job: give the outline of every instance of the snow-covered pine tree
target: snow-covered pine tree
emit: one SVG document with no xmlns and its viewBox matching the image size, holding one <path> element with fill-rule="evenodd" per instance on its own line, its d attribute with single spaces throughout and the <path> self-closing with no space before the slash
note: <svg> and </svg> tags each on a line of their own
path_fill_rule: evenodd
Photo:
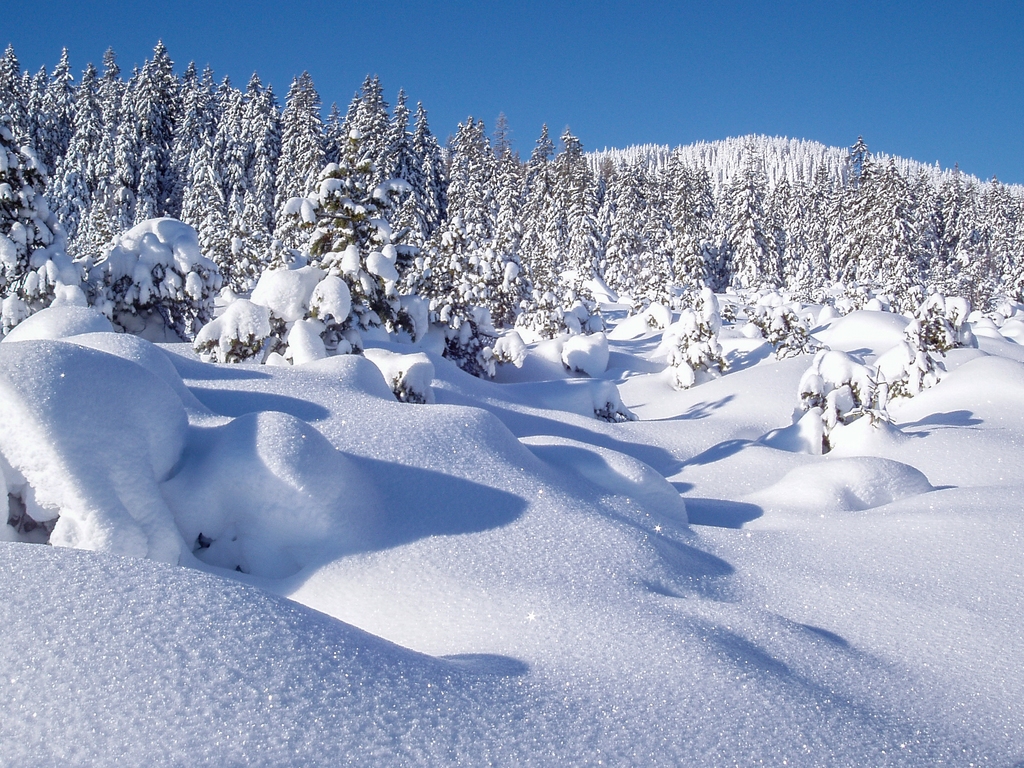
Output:
<svg viewBox="0 0 1024 768">
<path fill-rule="evenodd" d="M 377 75 L 367 75 L 360 90 L 358 103 L 352 120 L 345 125 L 349 132 L 353 129 L 357 130 L 362 137 L 362 150 L 374 166 L 374 176 L 370 181 L 376 185 L 387 179 L 390 171 L 388 154 L 391 137 L 389 107 L 383 96 L 383 88 Z"/>
<path fill-rule="evenodd" d="M 81 83 L 77 90 L 72 139 L 67 150 L 58 163 L 55 174 L 47 192 L 51 207 L 57 215 L 68 236 L 68 251 L 73 255 L 89 255 L 77 249 L 78 233 L 83 220 L 87 220 L 99 182 L 97 171 L 97 162 L 103 137 L 102 111 L 98 89 L 98 73 L 90 63 L 84 72 Z"/>
<path fill-rule="evenodd" d="M 30 134 L 27 106 L 27 95 L 23 89 L 21 66 L 12 45 L 8 44 L 3 56 L 0 60 L 0 109 L 11 119 L 10 128 L 17 143 L 24 144 L 28 142 Z"/>
<path fill-rule="evenodd" d="M 495 149 L 494 181 L 493 186 L 497 211 L 495 221 L 493 248 L 498 257 L 507 264 L 499 292 L 502 299 L 492 311 L 492 320 L 497 327 L 513 326 L 532 296 L 532 286 L 520 258 L 520 245 L 522 234 L 523 168 L 507 141 L 507 133 L 499 133 Z"/>
<path fill-rule="evenodd" d="M 730 265 L 731 283 L 735 288 L 777 287 L 781 282 L 780 264 L 776 241 L 766 216 L 765 201 L 767 190 L 763 158 L 752 141 L 745 147 L 742 170 L 731 180 L 726 190 L 724 247 L 727 251 Z"/>
<path fill-rule="evenodd" d="M 599 330 L 601 321 L 596 317 L 597 307 L 586 284 L 597 275 L 599 239 L 597 223 L 596 183 L 580 142 L 567 128 L 561 138 L 563 149 L 555 159 L 553 168 L 556 186 L 554 199 L 555 217 L 562 227 L 564 261 L 561 267 L 560 279 L 563 287 L 563 306 L 567 308 L 583 307 L 594 320 L 587 323 L 588 330 Z"/>
<path fill-rule="evenodd" d="M 324 124 L 324 142 L 325 160 L 327 164 L 339 162 L 342 147 L 345 145 L 344 122 L 336 102 L 332 102 L 327 119 Z"/>
<path fill-rule="evenodd" d="M 20 147 L 14 137 L 9 116 L 0 116 L 0 301 L 3 334 L 33 312 L 50 304 L 59 284 L 76 287 L 81 283 L 81 272 L 72 264 L 64 251 L 66 242 L 64 233 L 48 206 L 43 193 L 46 181 L 41 164 L 31 147 Z"/>
<path fill-rule="evenodd" d="M 557 243 L 548 242 L 549 226 L 554 204 L 555 188 L 551 160 L 554 153 L 554 146 L 549 137 L 548 129 L 545 124 L 524 170 L 524 187 L 522 213 L 522 235 L 520 247 L 520 258 L 529 275 L 535 290 L 542 294 L 550 292 L 554 294 L 558 289 L 557 260 Z"/>
<path fill-rule="evenodd" d="M 26 94 L 28 138 L 28 144 L 34 149 L 48 143 L 47 132 L 47 117 L 45 109 L 46 92 L 49 82 L 48 74 L 45 66 L 41 66 L 33 77 L 26 71 L 23 80 L 23 89 Z M 46 167 L 39 158 L 44 173 L 49 173 L 52 169 Z"/>
<path fill-rule="evenodd" d="M 275 226 L 275 213 L 276 177 L 281 148 L 280 112 L 272 88 L 268 86 L 255 92 L 246 104 L 244 119 L 246 143 L 249 147 L 245 185 L 246 193 L 241 218 L 235 230 L 237 241 L 233 246 L 238 288 L 244 290 L 254 287 L 259 276 L 270 263 L 272 252 L 271 241 Z"/>
<path fill-rule="evenodd" d="M 187 184 L 192 176 L 190 166 L 192 155 L 206 140 L 212 140 L 216 132 L 217 112 L 214 102 L 213 71 L 207 66 L 200 77 L 194 63 L 190 63 L 182 78 L 180 92 L 181 110 L 179 118 L 175 124 L 170 164 L 174 188 L 168 206 L 168 214 L 180 218 Z"/>
<path fill-rule="evenodd" d="M 460 125 L 452 142 L 448 208 L 449 218 L 427 243 L 423 251 L 424 277 L 418 293 L 429 301 L 430 321 L 445 326 L 446 344 L 444 354 L 468 372 L 478 376 L 494 374 L 493 344 L 497 341 L 491 318 L 492 311 L 505 314 L 513 310 L 507 307 L 505 283 L 519 280 L 517 263 L 503 260 L 493 249 L 497 209 L 493 188 L 495 159 L 482 122 L 470 118 Z"/>
<path fill-rule="evenodd" d="M 416 153 L 414 145 L 415 139 L 408 126 L 409 115 L 404 92 L 400 90 L 394 112 L 389 145 L 388 158 L 392 168 L 387 177 L 400 178 L 408 184 L 408 192 L 396 198 L 395 209 L 390 217 L 404 245 L 421 248 L 425 241 L 429 229 L 426 219 L 426 179 L 423 172 L 423 159 Z M 406 273 L 417 271 L 415 264 L 401 264 L 400 272 L 405 280 Z"/>
<path fill-rule="evenodd" d="M 712 276 L 711 270 L 713 233 L 714 201 L 709 177 L 705 169 L 696 170 L 685 164 L 680 153 L 672 153 L 666 172 L 667 178 L 666 201 L 671 229 L 669 247 L 672 253 L 676 281 L 684 287 L 699 287 L 707 284 Z"/>
<path fill-rule="evenodd" d="M 447 217 L 447 170 L 444 156 L 436 139 L 430 130 L 426 111 L 421 103 L 418 102 L 413 135 L 413 151 L 420 161 L 420 166 L 423 178 L 423 190 L 421 210 L 424 229 L 418 238 L 424 243 Z"/>
<path fill-rule="evenodd" d="M 361 332 L 383 326 L 389 330 L 405 327 L 410 321 L 402 313 L 401 300 L 397 290 L 397 250 L 391 241 L 391 227 L 383 217 L 390 196 L 401 183 L 370 186 L 376 172 L 361 145 L 360 133 L 353 129 L 340 164 L 326 165 L 312 196 L 291 199 L 282 209 L 282 216 L 292 219 L 297 230 L 307 235 L 305 246 L 310 264 L 344 280 L 350 295 L 349 315 L 344 318 L 332 318 L 323 333 L 335 335 L 324 339 L 327 348 L 343 352 L 362 349 Z"/>
<path fill-rule="evenodd" d="M 104 71 L 98 84 L 97 93 L 100 111 L 101 136 L 99 145 L 92 160 L 96 182 L 87 214 L 80 223 L 74 247 L 75 253 L 97 259 L 119 230 L 116 224 L 120 186 L 117 174 L 117 153 L 119 126 L 123 85 L 119 78 L 120 70 L 113 50 L 108 48 L 103 57 Z"/>
<path fill-rule="evenodd" d="M 277 211 L 275 236 L 286 249 L 299 249 L 307 238 L 306 234 L 298 229 L 299 220 L 293 215 L 284 215 L 284 209 L 292 199 L 304 197 L 314 192 L 321 172 L 325 166 L 325 154 L 323 142 L 323 126 L 320 114 L 320 98 L 308 72 L 304 72 L 299 77 L 294 79 L 288 93 L 281 120 L 281 152 L 278 165 L 275 207 Z"/>
<path fill-rule="evenodd" d="M 727 369 L 727 363 L 723 356 L 718 337 L 721 327 L 721 316 L 717 299 L 709 287 L 704 287 L 697 296 L 694 306 L 682 309 L 678 320 L 666 328 L 663 338 L 663 346 L 671 375 L 670 382 L 675 389 L 687 389 L 695 384 L 699 373 L 716 376 Z"/>
<path fill-rule="evenodd" d="M 164 215 L 173 200 L 176 184 L 172 174 L 171 159 L 175 123 L 179 109 L 179 83 L 173 71 L 173 64 L 162 41 L 158 41 L 151 59 L 145 63 L 136 83 L 131 104 L 138 133 L 138 184 L 135 195 L 134 221 L 137 223 Z"/>
<path fill-rule="evenodd" d="M 989 263 L 981 266 L 979 278 L 991 287 L 990 300 L 1004 296 L 1016 299 L 1024 299 L 1024 257 L 1020 254 L 1024 245 L 1024 234 L 1021 230 L 1024 223 L 1024 205 L 1020 199 L 1014 199 L 1007 187 L 994 178 L 983 195 L 981 205 L 986 223 Z"/>
<path fill-rule="evenodd" d="M 73 131 L 75 90 L 72 85 L 73 79 L 67 52 L 65 48 L 46 86 L 42 101 L 43 114 L 39 116 L 40 128 L 37 137 L 36 151 L 48 174 L 53 175 L 59 162 L 67 151 Z"/>
<path fill-rule="evenodd" d="M 189 166 L 190 177 L 185 189 L 181 220 L 196 230 L 200 251 L 217 265 L 221 275 L 222 284 L 230 284 L 232 264 L 227 202 L 224 196 L 224 186 L 215 158 L 214 138 L 208 135 L 193 152 Z"/>
</svg>

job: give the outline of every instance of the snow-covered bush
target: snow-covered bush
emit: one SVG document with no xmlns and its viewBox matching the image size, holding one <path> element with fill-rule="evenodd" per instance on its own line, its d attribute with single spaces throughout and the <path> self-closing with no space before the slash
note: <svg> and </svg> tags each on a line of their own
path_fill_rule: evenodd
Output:
<svg viewBox="0 0 1024 768">
<path fill-rule="evenodd" d="M 563 364 L 571 371 L 585 374 L 589 376 L 597 376 L 606 371 L 609 358 L 608 338 L 603 332 L 586 335 L 574 335 L 569 337 L 562 346 L 561 357 Z"/>
<path fill-rule="evenodd" d="M 88 271 L 90 301 L 123 330 L 142 335 L 160 331 L 160 325 L 183 339 L 191 339 L 212 316 L 214 299 L 221 286 L 221 277 L 216 264 L 201 253 L 197 233 L 192 227 L 177 220 L 165 217 L 142 222 L 116 238 L 111 247 Z"/>
<path fill-rule="evenodd" d="M 890 397 L 913 397 L 925 389 L 935 385 L 944 371 L 943 365 L 936 358 L 955 348 L 974 340 L 964 322 L 969 314 L 969 305 L 966 300 L 959 297 L 944 298 L 940 293 L 933 293 L 924 300 L 918 308 L 916 315 L 906 327 L 903 341 L 880 358 L 877 363 L 878 371 L 888 384 Z"/>
<path fill-rule="evenodd" d="M 837 424 L 846 425 L 864 416 L 874 423 L 890 422 L 887 411 L 888 391 L 885 382 L 880 382 L 873 369 L 856 361 L 846 353 L 836 350 L 823 349 L 816 354 L 811 366 L 802 376 L 799 386 L 799 410 L 801 414 L 814 412 L 820 417 L 822 426 L 822 453 L 831 449 L 829 434 Z"/>
<path fill-rule="evenodd" d="M 643 315 L 649 328 L 656 330 L 664 330 L 672 323 L 672 311 L 665 305 L 657 302 L 653 302 L 644 310 Z"/>
<path fill-rule="evenodd" d="M 709 288 L 703 288 L 694 307 L 681 310 L 679 319 L 665 330 L 663 344 L 667 351 L 667 362 L 672 372 L 672 385 L 678 389 L 685 389 L 696 383 L 696 372 L 702 371 L 715 375 L 727 369 L 727 363 L 722 355 L 722 348 L 718 341 L 718 335 L 721 328 L 721 320 L 717 298 Z"/>
<path fill-rule="evenodd" d="M 251 359 L 262 360 L 266 344 L 272 333 L 270 311 L 264 306 L 245 299 L 237 299 L 229 305 L 224 314 L 204 326 L 198 333 L 193 346 L 203 359 L 210 362 L 235 363 Z"/>
<path fill-rule="evenodd" d="M 31 147 L 19 147 L 15 142 L 9 117 L 1 117 L 0 122 L 0 323 L 0 334 L 6 333 L 34 312 L 51 304 L 58 296 L 64 296 L 67 303 L 83 303 L 80 286 L 84 277 L 80 265 L 74 264 L 65 252 L 66 236 L 55 216 L 49 209 L 43 193 L 46 181 L 43 168 Z"/>
<path fill-rule="evenodd" d="M 513 330 L 504 333 L 497 339 L 493 347 L 494 359 L 499 363 L 512 365 L 517 368 L 521 368 L 525 362 L 528 352 L 525 344 L 519 333 Z"/>
<path fill-rule="evenodd" d="M 441 322 L 444 326 L 445 343 L 443 354 L 467 372 L 479 377 L 494 377 L 496 370 L 496 364 L 501 361 L 496 357 L 494 349 L 498 339 L 497 331 L 493 327 L 488 310 L 483 307 L 469 307 L 457 314 L 441 316 Z"/>
<path fill-rule="evenodd" d="M 603 331 L 605 326 L 596 304 L 577 298 L 566 308 L 554 292 L 534 290 L 528 306 L 516 320 L 516 327 L 544 339 L 555 338 L 562 334 L 593 333 Z"/>
<path fill-rule="evenodd" d="M 435 399 L 432 387 L 435 371 L 433 364 L 424 353 L 404 355 L 381 349 L 372 348 L 364 351 L 365 357 L 375 364 L 399 401 L 404 402 L 426 404 L 434 403 Z"/>
<path fill-rule="evenodd" d="M 638 417 L 627 408 L 623 403 L 617 387 L 612 381 L 595 381 L 591 389 L 595 418 L 612 423 L 620 423 L 628 421 L 635 421 Z"/>
<path fill-rule="evenodd" d="M 776 358 L 782 359 L 816 351 L 818 347 L 810 336 L 807 322 L 789 303 L 776 306 L 756 305 L 749 314 L 749 322 L 758 328 L 765 339 L 771 344 L 775 351 Z"/>
</svg>

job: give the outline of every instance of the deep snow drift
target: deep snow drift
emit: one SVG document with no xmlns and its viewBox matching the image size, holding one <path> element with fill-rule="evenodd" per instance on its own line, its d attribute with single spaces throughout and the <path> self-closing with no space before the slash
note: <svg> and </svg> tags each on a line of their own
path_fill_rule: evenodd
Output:
<svg viewBox="0 0 1024 768">
<path fill-rule="evenodd" d="M 606 314 L 622 322 L 607 336 L 532 344 L 521 368 L 502 366 L 494 383 L 472 378 L 427 348 L 380 343 L 365 356 L 336 356 L 290 367 L 203 364 L 185 345 L 158 345 L 115 333 L 84 309 L 67 307 L 38 313 L 0 344 L 0 479 L 9 510 L 0 551 L 0 740 L 3 764 L 256 764 L 1014 765 L 1024 760 L 1024 573 L 1024 353 L 1012 333 L 977 322 L 979 347 L 952 350 L 938 385 L 889 406 L 895 423 L 872 426 L 865 417 L 831 430 L 831 453 L 814 453 L 796 427 L 797 392 L 812 355 L 778 360 L 758 335 L 727 325 L 720 338 L 728 373 L 677 391 L 662 341 L 672 316 L 639 321 L 612 307 Z M 868 364 L 900 343 L 906 319 L 863 310 L 826 321 L 815 338 Z M 406 371 L 424 403 L 399 402 L 392 386 Z M 606 422 L 594 415 L 617 399 L 624 418 Z"/>
</svg>

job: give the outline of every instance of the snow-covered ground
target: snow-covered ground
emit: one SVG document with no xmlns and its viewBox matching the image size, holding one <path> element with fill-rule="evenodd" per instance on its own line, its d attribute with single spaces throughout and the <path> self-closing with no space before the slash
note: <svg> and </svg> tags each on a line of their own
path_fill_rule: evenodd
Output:
<svg viewBox="0 0 1024 768">
<path fill-rule="evenodd" d="M 727 374 L 678 392 L 660 356 L 661 331 L 613 310 L 610 338 L 533 344 L 522 367 L 502 366 L 495 382 L 473 378 L 433 352 L 383 343 L 367 356 L 339 356 L 292 367 L 202 364 L 186 345 L 158 345 L 110 331 L 99 315 L 74 307 L 39 312 L 0 345 L 0 491 L 10 505 L 0 563 L 0 764 L 15 766 L 123 764 L 238 765 L 1024 765 L 1024 355 L 1012 321 L 976 325 L 979 347 L 953 350 L 938 385 L 889 407 L 895 425 L 872 428 L 865 418 L 835 432 L 827 455 L 783 450 L 809 354 L 778 361 L 764 342 L 727 326 L 722 335 Z M 819 340 L 869 363 L 899 342 L 905 319 L 863 310 L 832 321 Z M 399 402 L 381 372 L 413 370 L 426 404 Z M 613 424 L 592 414 L 615 409 L 638 418 Z M 404 368 L 392 352 L 417 352 Z"/>
</svg>

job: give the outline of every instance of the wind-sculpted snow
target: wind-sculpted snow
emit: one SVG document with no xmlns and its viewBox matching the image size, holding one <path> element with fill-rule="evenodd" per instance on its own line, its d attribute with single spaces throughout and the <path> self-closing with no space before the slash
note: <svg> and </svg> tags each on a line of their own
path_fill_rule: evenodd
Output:
<svg viewBox="0 0 1024 768">
<path fill-rule="evenodd" d="M 65 339 L 0 343 L 0 477 L 8 490 L 9 518 L 54 524 L 50 542 L 107 551 L 84 553 L 17 543 L 0 544 L 0 740 L 4 764 L 409 765 L 1014 765 L 1024 758 L 1024 696 L 1023 575 L 1024 364 L 995 353 L 1019 347 L 1004 337 L 948 352 L 937 384 L 891 406 L 892 423 L 860 417 L 831 431 L 832 452 L 817 454 L 801 423 L 798 393 L 812 355 L 777 360 L 768 342 L 731 321 L 721 329 L 723 376 L 676 390 L 657 355 L 664 331 L 644 321 L 628 333 L 610 332 L 607 369 L 592 378 L 569 371 L 561 359 L 565 340 L 527 345 L 522 367 L 499 372 L 499 383 L 470 376 L 429 346 L 390 341 L 362 356 L 340 355 L 284 367 L 201 363 L 188 345 L 163 345 L 68 324 Z M 870 366 L 907 324 L 882 312 L 859 312 L 831 322 L 858 365 Z M 636 422 L 594 418 L 613 393 Z M 20 532 L 8 524 L 5 537 L 44 541 L 46 526 Z M 46 322 L 62 328 L 57 307 Z"/>
</svg>

